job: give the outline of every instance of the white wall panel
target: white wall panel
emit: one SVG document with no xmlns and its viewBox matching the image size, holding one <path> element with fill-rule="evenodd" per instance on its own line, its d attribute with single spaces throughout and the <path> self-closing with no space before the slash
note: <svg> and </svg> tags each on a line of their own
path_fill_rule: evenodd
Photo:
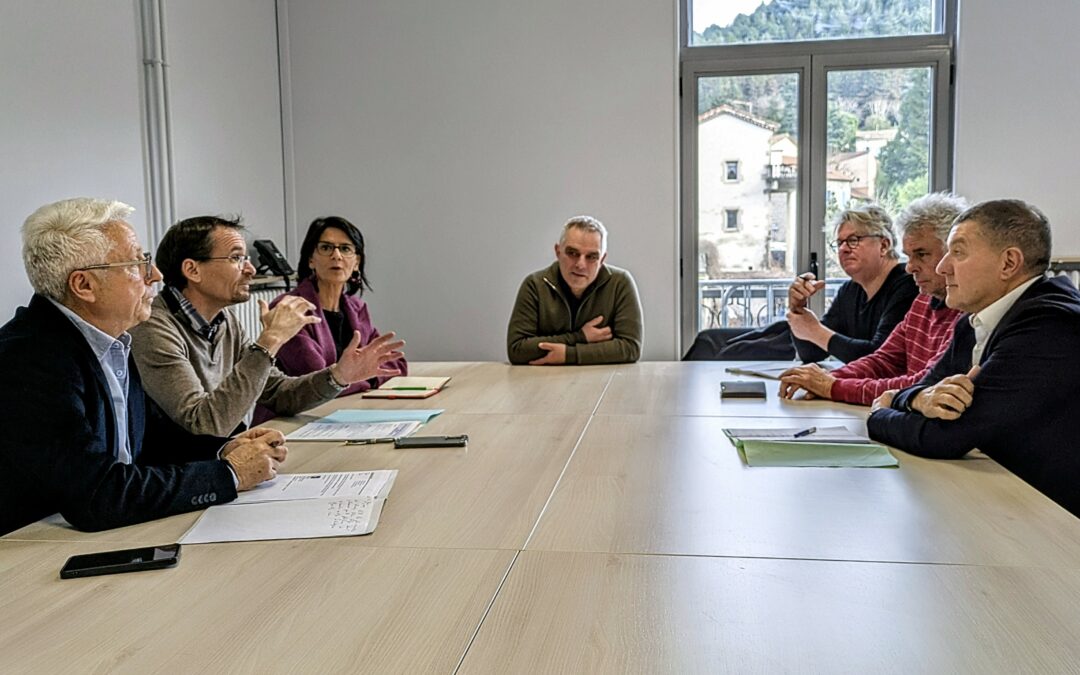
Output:
<svg viewBox="0 0 1080 675">
<path fill-rule="evenodd" d="M 476 0 L 439 4 L 424 0 L 309 0 L 287 2 L 297 217 L 302 230 L 316 215 L 341 214 L 356 222 L 368 237 L 372 317 L 380 330 L 394 329 L 408 341 L 407 354 L 413 359 L 505 359 L 505 330 L 518 285 L 526 274 L 550 263 L 560 226 L 567 217 L 586 212 L 603 220 L 611 232 L 609 263 L 631 269 L 641 290 L 645 316 L 645 359 L 669 359 L 676 356 L 677 303 L 676 140 L 677 8 L 673 2 L 594 0 Z"/>
</svg>

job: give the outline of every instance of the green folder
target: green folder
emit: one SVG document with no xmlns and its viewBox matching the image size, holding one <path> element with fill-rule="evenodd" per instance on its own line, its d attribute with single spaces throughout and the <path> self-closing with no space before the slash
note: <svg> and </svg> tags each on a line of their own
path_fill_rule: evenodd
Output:
<svg viewBox="0 0 1080 675">
<path fill-rule="evenodd" d="M 872 468 L 899 467 L 899 462 L 884 445 L 869 443 L 821 443 L 749 439 L 742 440 L 732 439 L 747 465 L 754 467 L 862 467 Z"/>
</svg>

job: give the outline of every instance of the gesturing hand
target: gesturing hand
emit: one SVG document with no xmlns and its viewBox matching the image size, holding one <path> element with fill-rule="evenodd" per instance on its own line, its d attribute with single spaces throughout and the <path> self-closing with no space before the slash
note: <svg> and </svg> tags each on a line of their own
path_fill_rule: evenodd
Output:
<svg viewBox="0 0 1080 675">
<path fill-rule="evenodd" d="M 400 358 L 404 355 L 401 350 L 405 343 L 401 340 L 395 340 L 395 334 L 390 332 L 375 339 L 363 347 L 358 346 L 361 338 L 360 331 L 354 331 L 353 338 L 342 354 L 338 362 L 332 366 L 332 374 L 338 382 L 346 385 L 375 377 L 385 377 L 401 374 L 397 368 L 385 368 L 383 364 Z"/>
<path fill-rule="evenodd" d="M 604 316 L 600 315 L 586 323 L 582 328 L 587 342 L 592 343 L 610 340 L 614 337 L 610 327 L 601 327 L 598 325 L 604 321 Z"/>
<path fill-rule="evenodd" d="M 255 341 L 269 351 L 272 355 L 276 355 L 277 351 L 283 344 L 291 339 L 306 325 L 321 322 L 319 318 L 310 313 L 315 310 L 315 305 L 303 298 L 295 296 L 286 296 L 271 310 L 264 300 L 259 299 L 260 320 L 264 330 Z"/>
<path fill-rule="evenodd" d="M 911 407 L 926 417 L 933 419 L 955 420 L 959 418 L 973 402 L 975 386 L 973 380 L 979 372 L 979 366 L 975 366 L 966 374 L 948 376 L 936 384 L 922 390 L 911 402 Z"/>
<path fill-rule="evenodd" d="M 566 345 L 562 343 L 556 343 L 542 342 L 538 344 L 539 348 L 548 351 L 543 357 L 530 361 L 530 365 L 560 365 L 565 364 L 566 356 Z"/>
</svg>

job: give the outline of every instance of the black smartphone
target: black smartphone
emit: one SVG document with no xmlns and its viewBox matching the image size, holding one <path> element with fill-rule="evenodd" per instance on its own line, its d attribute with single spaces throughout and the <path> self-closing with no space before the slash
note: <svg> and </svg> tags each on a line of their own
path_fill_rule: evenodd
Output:
<svg viewBox="0 0 1080 675">
<path fill-rule="evenodd" d="M 765 383 L 760 381 L 721 381 L 721 398 L 756 398 L 765 399 L 767 396 Z"/>
<path fill-rule="evenodd" d="M 430 448 L 453 447 L 466 447 L 468 439 L 467 434 L 457 436 L 413 436 L 398 438 L 394 439 L 394 444 L 395 448 Z"/>
<path fill-rule="evenodd" d="M 60 577 L 64 579 L 172 567 L 178 564 L 180 552 L 180 543 L 160 546 L 111 551 L 71 556 L 60 571 Z"/>
</svg>

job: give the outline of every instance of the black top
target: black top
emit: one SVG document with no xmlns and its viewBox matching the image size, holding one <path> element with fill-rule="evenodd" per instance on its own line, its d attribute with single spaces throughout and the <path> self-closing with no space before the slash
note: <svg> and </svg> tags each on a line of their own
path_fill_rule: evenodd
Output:
<svg viewBox="0 0 1080 675">
<path fill-rule="evenodd" d="M 904 318 L 919 291 L 911 275 L 907 274 L 902 264 L 896 264 L 890 272 L 874 297 L 868 300 L 864 289 L 854 281 L 850 280 L 841 285 L 831 305 L 822 318 L 821 323 L 837 333 L 829 340 L 827 352 L 810 342 L 793 338 L 799 358 L 805 362 L 820 361 L 830 354 L 843 362 L 850 362 L 867 355 L 878 349 L 895 327 Z"/>
<path fill-rule="evenodd" d="M 332 311 L 323 309 L 323 314 L 328 328 L 334 339 L 336 354 L 339 359 L 353 337 L 353 331 L 344 313 L 337 311 Z"/>
</svg>

